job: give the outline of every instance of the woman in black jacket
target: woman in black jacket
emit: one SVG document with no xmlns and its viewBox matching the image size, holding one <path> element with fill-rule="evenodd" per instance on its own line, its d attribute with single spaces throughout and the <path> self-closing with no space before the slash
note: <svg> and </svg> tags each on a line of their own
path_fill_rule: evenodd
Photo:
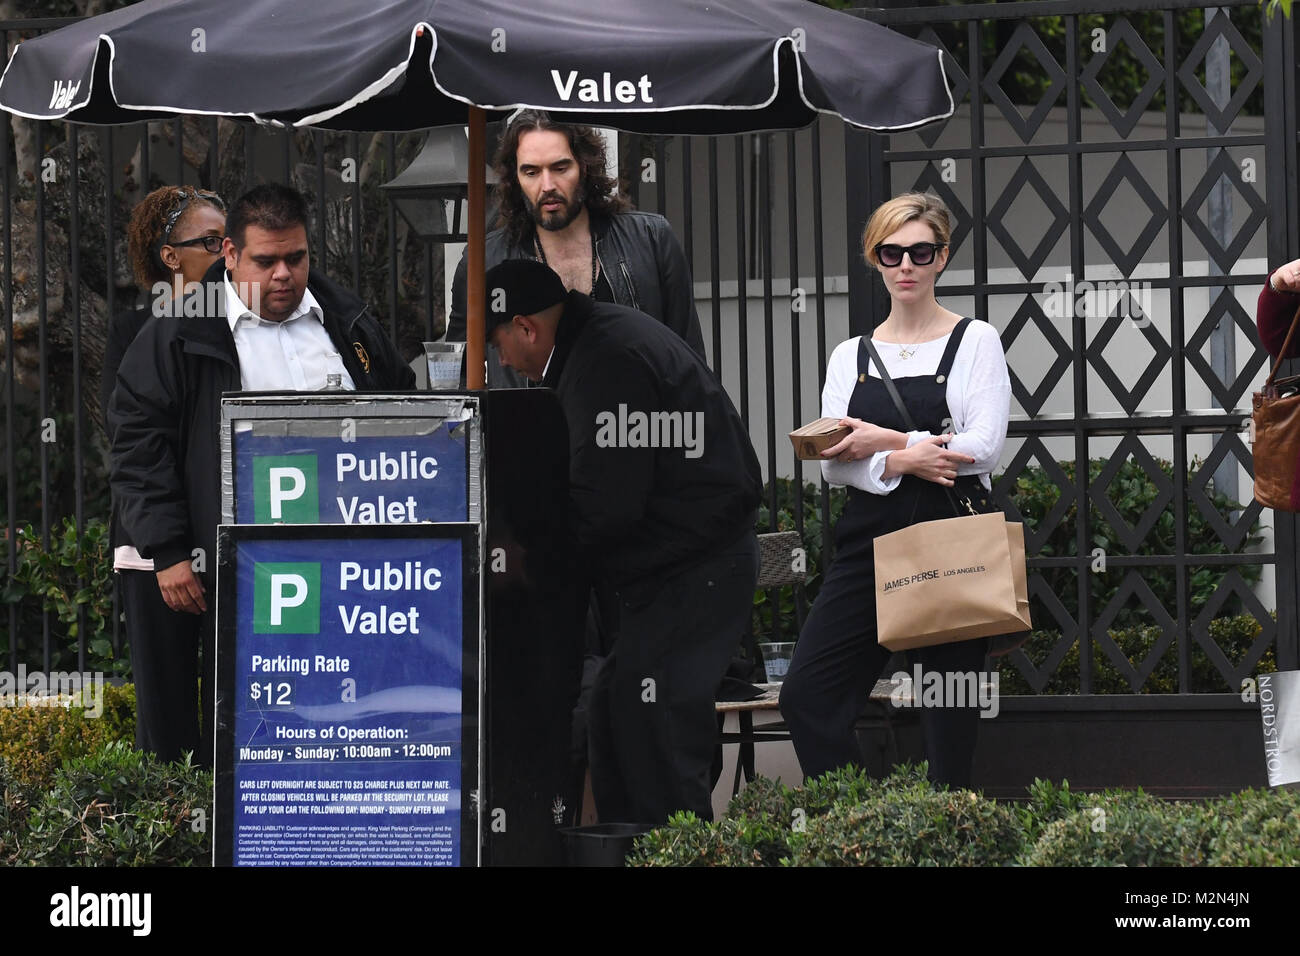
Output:
<svg viewBox="0 0 1300 956">
<path fill-rule="evenodd" d="M 142 558 L 121 527 L 115 501 L 111 529 L 115 571 L 119 578 L 137 700 L 136 746 L 171 761 L 198 749 L 199 618 L 170 610 L 162 599 L 151 560 Z M 134 208 L 128 227 L 128 249 L 134 275 L 146 304 L 114 316 L 109 329 L 101 387 L 101 406 L 106 412 L 124 353 L 144 325 L 154 316 L 163 316 L 157 321 L 173 321 L 172 302 L 181 300 L 187 283 L 197 283 L 220 254 L 225 233 L 225 204 L 217 194 L 188 187 L 163 187 L 150 193 Z"/>
</svg>

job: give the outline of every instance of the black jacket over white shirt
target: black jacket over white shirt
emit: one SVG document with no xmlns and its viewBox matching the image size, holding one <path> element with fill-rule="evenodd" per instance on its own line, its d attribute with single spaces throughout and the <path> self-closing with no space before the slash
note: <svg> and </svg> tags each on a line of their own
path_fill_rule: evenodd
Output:
<svg viewBox="0 0 1300 956">
<path fill-rule="evenodd" d="M 654 589 L 656 582 L 707 558 L 752 528 L 762 489 L 759 463 L 743 424 L 731 400 L 701 356 L 674 333 L 640 312 L 570 291 L 557 332 L 557 341 L 542 383 L 556 390 L 569 427 L 571 516 L 577 542 L 598 583 L 619 589 L 634 584 Z M 681 420 L 702 412 L 703 433 L 698 456 L 689 455 L 684 447 L 644 447 L 629 429 L 608 428 L 611 421 L 630 420 L 636 412 Z"/>
<path fill-rule="evenodd" d="M 608 216 L 589 210 L 590 226 L 600 270 L 610 284 L 616 303 L 644 312 L 674 331 L 701 356 L 705 355 L 704 342 L 695 305 L 689 264 L 666 218 L 657 214 L 633 211 Z M 446 341 L 457 342 L 466 340 L 466 277 L 468 256 L 464 255 L 458 265 L 453 282 Z M 485 271 L 508 259 L 538 259 L 531 237 L 522 245 L 509 245 L 501 228 L 488 233 L 485 242 Z M 494 387 L 520 387 L 525 384 L 519 376 L 489 360 L 488 385 Z"/>
<path fill-rule="evenodd" d="M 224 260 L 219 260 L 205 274 L 196 311 L 208 308 L 202 296 L 216 283 L 209 301 L 216 304 L 216 315 L 154 316 L 141 330 L 124 355 L 107 411 L 112 451 L 111 485 L 123 528 L 142 556 L 153 559 L 159 571 L 191 557 L 195 548 L 205 549 L 207 580 L 215 571 L 216 528 L 221 517 L 220 400 L 223 393 L 241 390 L 238 352 L 225 313 Z M 309 273 L 308 288 L 322 309 L 324 326 L 358 390 L 411 390 L 416 379 L 378 323 L 355 294 L 313 270 Z"/>
</svg>

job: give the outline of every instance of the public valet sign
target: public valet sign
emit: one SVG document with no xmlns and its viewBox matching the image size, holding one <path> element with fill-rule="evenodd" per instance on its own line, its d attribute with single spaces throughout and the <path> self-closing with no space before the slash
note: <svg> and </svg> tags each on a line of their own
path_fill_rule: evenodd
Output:
<svg viewBox="0 0 1300 956">
<path fill-rule="evenodd" d="M 476 400 L 434 402 L 418 414 L 354 397 L 274 397 L 265 405 L 247 396 L 225 402 L 226 498 L 241 523 L 223 525 L 218 536 L 218 744 L 214 855 L 218 865 L 474 865 L 479 859 L 478 822 L 470 794 L 480 789 L 479 659 L 480 655 L 478 421 Z M 373 506 L 373 519 L 361 517 L 363 503 Z"/>
<path fill-rule="evenodd" d="M 228 448 L 233 465 L 229 480 L 223 483 L 223 512 L 227 523 L 347 524 L 352 525 L 478 520 L 480 502 L 478 482 L 479 426 L 477 398 L 359 397 L 343 392 L 309 399 L 298 393 L 246 394 L 223 401 L 223 452 Z"/>
<path fill-rule="evenodd" d="M 218 598 L 220 609 L 216 849 L 218 865 L 457 865 L 477 862 L 476 824 L 465 795 L 477 787 L 477 526 L 468 523 L 376 527 L 363 534 L 338 526 L 222 526 L 219 545 Z"/>
</svg>

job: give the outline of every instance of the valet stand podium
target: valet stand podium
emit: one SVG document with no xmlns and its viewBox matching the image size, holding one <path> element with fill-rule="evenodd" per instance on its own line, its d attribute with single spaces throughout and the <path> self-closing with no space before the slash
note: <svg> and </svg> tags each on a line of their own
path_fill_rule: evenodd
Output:
<svg viewBox="0 0 1300 956">
<path fill-rule="evenodd" d="M 580 801 L 570 727 L 579 689 L 587 596 L 566 531 L 568 442 L 562 411 L 549 389 L 385 393 L 231 393 L 222 399 L 222 506 L 216 560 L 216 776 L 213 827 L 216 865 L 561 865 L 565 861 L 559 828 L 572 823 Z"/>
</svg>

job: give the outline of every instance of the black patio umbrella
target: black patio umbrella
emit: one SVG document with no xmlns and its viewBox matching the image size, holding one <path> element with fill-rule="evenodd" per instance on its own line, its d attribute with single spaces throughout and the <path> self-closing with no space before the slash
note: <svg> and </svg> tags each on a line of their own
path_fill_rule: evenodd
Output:
<svg viewBox="0 0 1300 956">
<path fill-rule="evenodd" d="M 189 113 L 241 118 L 268 124 L 356 130 L 412 130 L 453 124 L 470 126 L 470 169 L 484 165 L 483 124 L 523 106 L 550 110 L 568 119 L 642 133 L 715 134 L 804 127 L 822 113 L 836 114 L 852 125 L 884 133 L 912 128 L 950 116 L 954 108 L 938 49 L 861 19 L 802 0 L 604 0 L 597 9 L 589 0 L 367 0 L 252 0 L 241 5 L 204 0 L 145 0 L 130 7 L 88 19 L 18 45 L 0 81 L 0 108 L 26 117 L 113 125 Z M 471 387 L 482 387 L 483 184 L 470 176 L 468 355 Z"/>
</svg>

